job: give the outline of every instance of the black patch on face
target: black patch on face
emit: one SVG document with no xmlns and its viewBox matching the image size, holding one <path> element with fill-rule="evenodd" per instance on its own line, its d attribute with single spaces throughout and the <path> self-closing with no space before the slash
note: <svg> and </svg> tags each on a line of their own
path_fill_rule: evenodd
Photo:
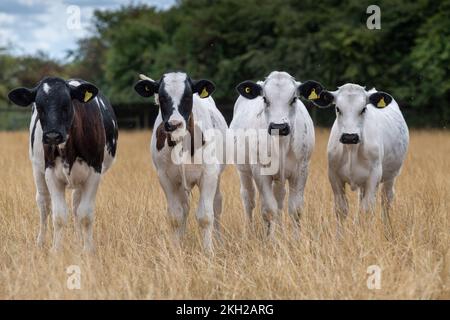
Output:
<svg viewBox="0 0 450 320">
<path fill-rule="evenodd" d="M 162 118 L 164 122 L 167 122 L 170 117 L 172 114 L 174 109 L 173 104 L 172 98 L 169 96 L 165 89 L 165 83 L 161 80 L 158 94 L 158 98 L 159 104 L 161 111 Z"/>
<path fill-rule="evenodd" d="M 181 99 L 178 108 L 179 113 L 182 115 L 186 122 L 187 123 L 190 117 L 192 111 L 193 105 L 193 93 L 191 83 L 189 79 L 185 79 L 185 89 L 184 91 Z"/>
<path fill-rule="evenodd" d="M 159 105 L 160 105 L 163 122 L 167 122 L 170 118 L 174 111 L 176 107 L 180 113 L 187 123 L 190 115 L 192 111 L 193 101 L 193 95 L 191 83 L 190 79 L 188 77 L 184 82 L 184 91 L 178 106 L 174 106 L 174 102 L 170 96 L 165 89 L 166 85 L 163 77 L 160 83 L 159 92 Z"/>
<path fill-rule="evenodd" d="M 46 78 L 42 80 L 37 89 L 35 102 L 38 115 L 42 128 L 44 138 L 46 133 L 53 132 L 60 134 L 63 138 L 64 142 L 68 132 L 72 124 L 74 114 L 70 92 L 70 88 L 64 80 L 59 78 Z M 44 84 L 47 84 L 50 88 L 47 94 L 44 90 Z"/>
</svg>

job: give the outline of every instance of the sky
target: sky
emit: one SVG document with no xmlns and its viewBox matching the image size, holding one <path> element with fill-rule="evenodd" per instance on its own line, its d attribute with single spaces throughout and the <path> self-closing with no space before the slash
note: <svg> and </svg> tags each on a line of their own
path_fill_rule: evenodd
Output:
<svg viewBox="0 0 450 320">
<path fill-rule="evenodd" d="M 120 6 L 132 3 L 137 4 L 143 3 L 154 6 L 162 10 L 167 9 L 174 4 L 176 0 L 0 0 L 0 47 L 10 48 L 12 53 L 19 55 L 34 54 L 39 51 L 43 51 L 52 58 L 65 61 L 68 50 L 75 49 L 77 40 L 89 35 L 91 18 L 95 9 L 103 10 L 120 8 Z"/>
</svg>

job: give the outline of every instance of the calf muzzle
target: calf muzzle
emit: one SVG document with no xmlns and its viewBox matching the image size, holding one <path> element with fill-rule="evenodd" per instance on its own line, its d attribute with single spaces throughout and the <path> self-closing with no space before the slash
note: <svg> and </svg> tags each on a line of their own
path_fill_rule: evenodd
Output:
<svg viewBox="0 0 450 320">
<path fill-rule="evenodd" d="M 269 124 L 268 133 L 271 135 L 276 135 L 285 136 L 289 135 L 290 131 L 290 127 L 288 123 L 279 123 L 281 124 L 275 123 L 271 123 Z"/>
<path fill-rule="evenodd" d="M 55 131 L 51 131 L 43 134 L 43 143 L 46 144 L 53 145 L 57 145 L 63 143 L 64 141 L 63 135 L 60 133 Z"/>
<path fill-rule="evenodd" d="M 164 125 L 165 131 L 170 132 L 172 132 L 179 128 L 181 128 L 183 125 L 182 121 L 178 121 L 172 120 L 173 121 L 168 121 L 164 123 Z"/>
<path fill-rule="evenodd" d="M 360 139 L 358 134 L 351 134 L 345 133 L 341 135 L 340 142 L 344 144 L 356 144 L 360 142 Z"/>
</svg>

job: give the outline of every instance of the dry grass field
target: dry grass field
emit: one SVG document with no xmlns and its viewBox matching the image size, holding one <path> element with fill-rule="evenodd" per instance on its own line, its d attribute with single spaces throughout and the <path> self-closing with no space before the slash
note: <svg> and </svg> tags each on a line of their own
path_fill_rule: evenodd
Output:
<svg viewBox="0 0 450 320">
<path fill-rule="evenodd" d="M 93 256 L 84 255 L 75 239 L 73 222 L 66 228 L 65 249 L 58 256 L 50 252 L 51 228 L 47 234 L 46 248 L 39 250 L 35 244 L 38 228 L 38 213 L 35 201 L 35 189 L 28 157 L 28 132 L 0 133 L 0 299 L 281 299 L 450 299 L 450 133 L 443 131 L 413 131 L 407 160 L 396 187 L 397 194 L 391 218 L 395 234 L 392 240 L 385 239 L 379 209 L 373 226 L 359 227 L 353 225 L 353 216 L 356 212 L 357 195 L 351 194 L 351 216 L 347 219 L 343 241 L 336 241 L 332 196 L 326 173 L 326 146 L 328 130 L 316 129 L 317 140 L 305 195 L 306 209 L 302 219 L 302 231 L 299 241 L 290 236 L 291 226 L 286 211 L 284 215 L 285 235 L 279 234 L 273 242 L 264 240 L 261 215 L 256 211 L 256 232 L 245 232 L 245 222 L 239 195 L 239 180 L 234 167 L 228 166 L 223 177 L 224 208 L 223 215 L 224 243 L 216 247 L 216 254 L 212 257 L 203 256 L 194 212 L 196 205 L 191 206 L 187 236 L 182 250 L 173 247 L 166 218 L 165 200 L 149 156 L 150 132 L 122 132 L 119 138 L 118 159 L 101 184 L 96 207 L 95 235 L 97 254 Z M 66 268 L 71 265 L 79 265 L 81 272 L 81 289 L 68 290 Z M 371 265 L 381 266 L 381 289 L 369 290 L 367 286 L 367 268 Z M 194 192 L 192 200 L 198 199 L 198 192 Z"/>
</svg>

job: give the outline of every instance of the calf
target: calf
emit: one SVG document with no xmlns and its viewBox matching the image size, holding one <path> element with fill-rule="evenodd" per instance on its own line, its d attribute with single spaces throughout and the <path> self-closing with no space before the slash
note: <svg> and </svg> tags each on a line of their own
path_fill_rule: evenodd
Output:
<svg viewBox="0 0 450 320">
<path fill-rule="evenodd" d="M 406 154 L 409 141 L 408 128 L 397 103 L 390 94 L 373 89 L 367 92 L 364 87 L 354 84 L 346 84 L 331 92 L 325 90 L 318 82 L 309 82 L 304 95 L 320 107 L 327 107 L 333 103 L 336 107 L 336 119 L 332 128 L 328 145 L 328 172 L 335 199 L 335 209 L 338 219 L 338 235 L 341 235 L 341 222 L 348 214 L 348 204 L 345 192 L 345 185 L 349 184 L 352 190 L 359 189 L 360 201 L 360 211 L 364 212 L 373 211 L 379 184 L 383 184 L 382 190 L 383 218 L 386 226 L 391 233 L 389 211 L 394 195 L 394 183 L 401 170 Z"/>
<path fill-rule="evenodd" d="M 151 151 L 153 162 L 157 170 L 160 183 L 166 197 L 168 215 L 175 234 L 175 242 L 179 244 L 185 232 L 187 215 L 189 211 L 189 194 L 195 185 L 200 189 L 200 198 L 197 213 L 197 218 L 202 234 L 204 248 L 208 253 L 212 253 L 212 233 L 214 224 L 217 236 L 220 236 L 219 229 L 219 219 L 222 209 L 222 198 L 220 190 L 220 176 L 224 168 L 223 159 L 215 159 L 218 161 L 198 161 L 188 164 L 176 161 L 178 151 L 187 151 L 188 159 L 195 159 L 208 147 L 224 148 L 222 141 L 227 129 L 226 122 L 216 106 L 211 94 L 215 88 L 213 83 L 207 80 L 193 81 L 187 74 L 180 72 L 165 73 L 158 82 L 141 75 L 141 80 L 134 86 L 137 93 L 144 97 L 150 97 L 155 95 L 155 100 L 159 107 L 159 113 L 155 122 L 151 142 Z M 219 135 L 213 134 L 208 137 L 205 133 L 213 131 Z"/>
<path fill-rule="evenodd" d="M 287 73 L 274 71 L 265 80 L 257 83 L 246 81 L 238 85 L 237 90 L 240 95 L 235 103 L 233 120 L 230 125 L 230 129 L 261 130 L 268 136 L 277 136 L 279 144 L 279 153 L 272 152 L 272 158 L 278 157 L 280 166 L 274 174 L 262 174 L 263 164 L 246 162 L 237 164 L 241 185 L 241 195 L 246 215 L 251 223 L 253 210 L 255 207 L 255 183 L 260 194 L 263 218 L 267 225 L 269 235 L 274 234 L 274 222 L 280 222 L 286 190 L 285 181 L 289 183 L 288 211 L 294 222 L 294 233 L 298 235 L 301 214 L 303 207 L 305 186 L 307 179 L 309 163 L 315 142 L 313 122 L 304 105 L 298 98 L 303 85 Z"/>
<path fill-rule="evenodd" d="M 106 172 L 115 159 L 118 134 L 116 120 L 112 107 L 106 98 L 94 85 L 82 80 L 65 80 L 54 77 L 43 78 L 33 89 L 18 88 L 11 91 L 8 96 L 11 101 L 23 107 L 33 104 L 30 128 L 30 140 L 29 151 L 37 192 L 36 199 L 40 213 L 40 229 L 37 241 L 39 246 L 43 246 L 46 232 L 47 220 L 51 204 L 54 231 L 53 249 L 58 250 L 62 247 L 63 229 L 68 219 L 68 212 L 65 196 L 66 187 L 73 189 L 72 195 L 73 209 L 77 231 L 82 234 L 85 251 L 93 251 L 93 227 L 95 198 L 102 173 Z"/>
</svg>

